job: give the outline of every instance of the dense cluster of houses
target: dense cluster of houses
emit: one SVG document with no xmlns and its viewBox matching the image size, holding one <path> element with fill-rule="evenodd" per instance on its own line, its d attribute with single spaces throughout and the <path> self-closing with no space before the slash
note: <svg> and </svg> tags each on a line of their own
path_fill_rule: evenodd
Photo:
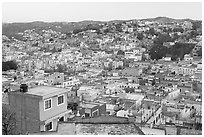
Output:
<svg viewBox="0 0 204 137">
<path fill-rule="evenodd" d="M 42 34 L 35 33 L 35 30 L 27 30 L 19 34 L 23 36 L 28 41 L 21 41 L 14 39 L 8 39 L 5 35 L 3 38 L 3 61 L 15 60 L 18 64 L 18 70 L 10 70 L 2 72 L 2 92 L 3 104 L 9 105 L 12 109 L 16 111 L 18 133 L 22 134 L 43 132 L 44 131 L 56 131 L 60 122 L 73 122 L 75 118 L 80 118 L 84 119 L 102 116 L 125 117 L 130 121 L 134 121 L 138 126 L 142 125 L 146 128 L 161 128 L 165 129 L 177 127 L 184 128 L 189 128 L 200 131 L 202 123 L 202 58 L 192 54 L 186 54 L 183 60 L 177 61 L 172 61 L 170 56 L 159 60 L 151 60 L 147 48 L 152 43 L 155 36 L 144 34 L 144 40 L 139 40 L 134 32 L 144 32 L 152 28 L 158 31 L 162 31 L 162 27 L 168 27 L 172 29 L 177 27 L 181 27 L 185 30 L 183 33 L 175 32 L 179 35 L 183 35 L 192 29 L 192 23 L 188 22 L 167 24 L 160 24 L 156 22 L 137 22 L 139 27 L 134 27 L 134 21 L 130 21 L 122 24 L 122 32 L 96 35 L 95 31 L 80 32 L 79 34 L 72 34 L 71 38 L 65 39 L 66 35 L 52 30 L 42 30 Z M 197 43 L 196 49 L 201 47 L 201 41 L 199 35 L 192 41 Z M 48 52 L 40 49 L 46 48 L 53 49 Z M 104 30 L 109 26 L 104 25 Z M 143 44 L 147 47 L 142 46 Z"/>
</svg>

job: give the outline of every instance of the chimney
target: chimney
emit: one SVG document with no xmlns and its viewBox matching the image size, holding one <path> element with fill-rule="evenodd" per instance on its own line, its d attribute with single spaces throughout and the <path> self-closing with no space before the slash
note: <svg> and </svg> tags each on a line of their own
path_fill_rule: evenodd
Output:
<svg viewBox="0 0 204 137">
<path fill-rule="evenodd" d="M 21 84 L 20 87 L 20 92 L 24 92 L 22 93 L 28 92 L 28 86 L 25 84 Z"/>
</svg>

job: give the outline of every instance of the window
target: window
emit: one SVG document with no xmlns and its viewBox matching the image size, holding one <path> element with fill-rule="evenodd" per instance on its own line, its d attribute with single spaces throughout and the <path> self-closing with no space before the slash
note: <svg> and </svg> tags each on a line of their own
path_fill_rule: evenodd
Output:
<svg viewBox="0 0 204 137">
<path fill-rule="evenodd" d="M 50 99 L 46 100 L 45 100 L 44 104 L 45 110 L 49 109 L 53 106 L 51 106 L 52 100 Z"/>
<path fill-rule="evenodd" d="M 90 117 L 90 114 L 89 113 L 85 113 L 85 117 Z"/>
<path fill-rule="evenodd" d="M 92 117 L 98 116 L 99 114 L 98 109 L 92 112 Z"/>
<path fill-rule="evenodd" d="M 60 118 L 59 119 L 60 122 L 64 121 L 64 117 L 62 117 Z"/>
<path fill-rule="evenodd" d="M 58 95 L 58 105 L 60 105 L 64 103 L 64 95 L 60 95 L 59 97 Z"/>
<path fill-rule="evenodd" d="M 50 122 L 46 124 L 45 127 L 45 131 L 49 131 L 52 130 L 52 122 Z"/>
</svg>

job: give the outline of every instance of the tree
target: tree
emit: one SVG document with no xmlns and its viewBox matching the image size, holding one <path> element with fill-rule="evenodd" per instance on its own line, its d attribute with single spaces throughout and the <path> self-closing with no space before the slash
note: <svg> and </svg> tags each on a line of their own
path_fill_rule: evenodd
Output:
<svg viewBox="0 0 204 137">
<path fill-rule="evenodd" d="M 142 33 L 138 33 L 137 36 L 138 39 L 141 40 L 142 40 L 144 36 L 143 35 Z"/>
<path fill-rule="evenodd" d="M 14 80 L 17 80 L 17 76 L 14 76 Z"/>
<path fill-rule="evenodd" d="M 176 60 L 178 58 L 183 59 L 183 58 L 185 54 L 189 54 L 192 50 L 194 48 L 195 44 L 181 43 L 176 43 L 176 44 L 172 46 L 168 49 L 168 53 L 172 55 L 172 60 Z"/>
<path fill-rule="evenodd" d="M 104 33 L 110 33 L 110 29 L 106 29 L 105 28 Z"/>
<path fill-rule="evenodd" d="M 18 67 L 16 62 L 14 61 L 8 61 L 6 62 L 2 62 L 2 70 L 5 71 L 13 69 L 16 70 Z"/>
<path fill-rule="evenodd" d="M 72 33 L 70 32 L 66 32 L 65 35 L 66 33 L 66 37 L 71 37 Z"/>
<path fill-rule="evenodd" d="M 154 35 L 155 35 L 155 31 L 154 28 L 150 28 L 148 32 L 149 34 Z"/>
<path fill-rule="evenodd" d="M 120 23 L 115 25 L 116 29 L 117 30 L 115 31 L 122 32 L 122 24 Z"/>
<path fill-rule="evenodd" d="M 57 52 L 56 48 L 55 47 L 50 51 L 53 53 Z"/>
<path fill-rule="evenodd" d="M 154 44 L 152 48 L 150 50 L 150 55 L 151 59 L 156 59 L 156 60 L 160 59 L 165 56 L 166 56 L 167 52 L 167 47 L 166 47 L 162 45 Z"/>
<path fill-rule="evenodd" d="M 193 24 L 192 28 L 194 30 L 196 30 L 200 28 L 201 30 L 202 28 L 202 21 L 196 21 L 191 23 Z"/>
<path fill-rule="evenodd" d="M 2 134 L 5 135 L 12 135 L 16 134 L 16 116 L 14 112 L 12 112 L 12 110 L 7 106 L 2 106 Z"/>
<path fill-rule="evenodd" d="M 124 56 L 125 54 L 125 52 L 121 50 L 120 49 L 117 53 L 117 55 L 121 55 Z"/>
<path fill-rule="evenodd" d="M 76 34 L 83 31 L 80 29 L 75 29 L 74 31 L 73 29 L 73 34 Z"/>
<path fill-rule="evenodd" d="M 65 71 L 65 66 L 64 66 L 61 64 L 57 64 L 57 68 L 56 72 L 60 72 L 61 73 Z"/>
<path fill-rule="evenodd" d="M 169 34 L 159 34 L 158 38 L 156 39 L 155 39 L 154 43 L 159 44 L 163 44 L 165 42 L 173 42 L 174 40 L 175 39 L 171 38 Z"/>
<path fill-rule="evenodd" d="M 202 48 L 200 48 L 197 52 L 198 56 L 202 56 Z"/>
<path fill-rule="evenodd" d="M 183 33 L 184 31 L 184 29 L 180 27 L 179 28 L 175 28 L 174 27 L 173 32 L 179 32 Z"/>
</svg>

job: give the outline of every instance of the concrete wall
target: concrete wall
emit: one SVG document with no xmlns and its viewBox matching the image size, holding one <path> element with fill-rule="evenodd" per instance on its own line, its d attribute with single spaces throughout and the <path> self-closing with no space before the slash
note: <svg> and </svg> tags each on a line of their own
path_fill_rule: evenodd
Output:
<svg viewBox="0 0 204 137">
<path fill-rule="evenodd" d="M 104 104 L 100 106 L 99 109 L 99 115 L 104 114 L 106 114 L 106 104 Z"/>
<path fill-rule="evenodd" d="M 84 113 L 89 113 L 91 118 L 93 116 L 93 112 L 99 111 L 97 112 L 97 116 L 102 116 L 100 115 L 106 114 L 106 104 L 101 104 L 103 105 L 98 105 L 92 108 L 88 108 L 90 109 L 83 108 L 79 109 L 80 116 L 82 116 L 86 114 Z"/>
<path fill-rule="evenodd" d="M 63 94 L 64 96 L 64 104 L 62 104 L 58 106 L 58 96 L 54 96 L 50 99 L 52 99 L 52 108 L 47 110 L 44 110 L 44 101 L 47 99 L 43 100 L 40 100 L 39 102 L 40 116 L 40 120 L 43 121 L 53 117 L 62 113 L 66 111 L 67 109 L 67 93 Z M 60 95 L 62 95 L 61 93 Z"/>
<path fill-rule="evenodd" d="M 40 130 L 39 110 L 39 98 L 35 96 L 24 94 L 26 93 L 14 92 L 9 92 L 9 104 L 11 107 L 16 113 L 17 125 L 17 129 L 18 133 L 25 134 L 28 132 L 30 133 L 39 132 Z"/>
<path fill-rule="evenodd" d="M 53 74 L 47 78 L 49 84 L 51 85 L 59 83 L 62 84 L 64 81 L 64 74 L 63 73 L 59 73 L 57 72 Z"/>
</svg>

